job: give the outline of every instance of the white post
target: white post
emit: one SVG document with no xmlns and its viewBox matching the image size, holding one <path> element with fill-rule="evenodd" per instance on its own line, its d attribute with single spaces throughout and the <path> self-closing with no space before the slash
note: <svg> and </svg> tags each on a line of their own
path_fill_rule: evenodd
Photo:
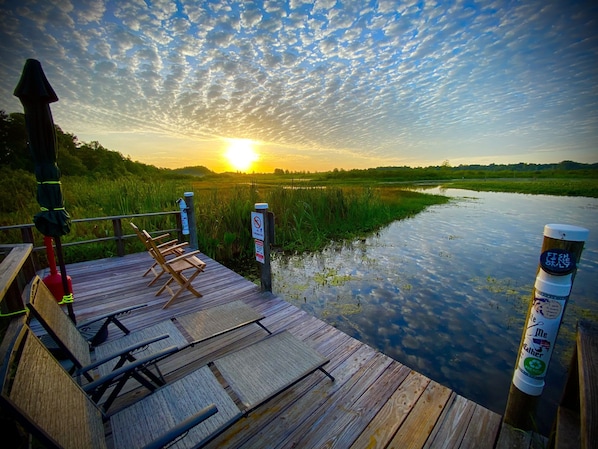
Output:
<svg viewBox="0 0 598 449">
<path fill-rule="evenodd" d="M 518 355 L 503 421 L 510 426 L 527 431 L 532 430 L 537 401 L 543 390 L 545 383 L 545 377 L 572 286 L 576 271 L 589 231 L 581 227 L 563 224 L 546 224 L 544 230 L 544 237 L 538 269 L 525 327 L 523 331 Z"/>
</svg>

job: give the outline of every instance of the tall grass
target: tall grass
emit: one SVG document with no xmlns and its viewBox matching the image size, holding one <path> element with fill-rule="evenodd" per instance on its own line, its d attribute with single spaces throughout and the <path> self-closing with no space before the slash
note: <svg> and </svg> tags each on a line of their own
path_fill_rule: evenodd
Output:
<svg viewBox="0 0 598 449">
<path fill-rule="evenodd" d="M 398 219 L 419 212 L 429 205 L 445 201 L 445 197 L 428 195 L 396 189 L 374 189 L 367 187 L 288 188 L 282 185 L 268 186 L 252 183 L 244 184 L 197 182 L 159 179 L 148 183 L 134 178 L 125 178 L 90 182 L 86 179 L 66 178 L 63 182 L 65 205 L 73 219 L 178 210 L 176 200 L 188 191 L 193 192 L 199 248 L 202 252 L 228 266 L 238 270 L 247 265 L 254 266 L 254 246 L 251 234 L 250 217 L 256 202 L 267 202 L 275 215 L 275 246 L 284 251 L 299 252 L 320 249 L 332 240 L 356 238 Z M 64 248 L 67 263 L 116 255 L 115 243 L 107 242 Z M 87 223 L 75 223 L 63 242 L 79 241 L 114 235 L 111 220 Z M 176 227 L 175 216 L 135 219 L 136 225 L 151 232 Z M 30 204 L 13 217 L 2 217 L 3 224 L 30 223 L 38 208 L 34 197 Z M 142 251 L 143 247 L 136 238 L 126 241 L 126 252 Z M 19 234 L 11 237 L 4 235 L 1 240 L 6 244 L 19 240 Z M 128 232 L 127 223 L 123 223 L 124 233 Z"/>
</svg>

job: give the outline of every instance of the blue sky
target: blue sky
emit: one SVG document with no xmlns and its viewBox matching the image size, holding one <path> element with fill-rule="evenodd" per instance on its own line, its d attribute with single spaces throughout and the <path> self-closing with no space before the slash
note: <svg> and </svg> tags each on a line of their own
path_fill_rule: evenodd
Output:
<svg viewBox="0 0 598 449">
<path fill-rule="evenodd" d="M 0 110 L 22 113 L 21 103 L 12 95 L 27 57 L 39 59 L 60 100 L 51 106 L 56 124 L 85 142 L 94 141 L 143 162 L 170 168 L 200 164 L 217 171 L 232 169 L 224 156 L 232 139 L 248 139 L 257 156 L 249 171 L 271 171 L 275 168 L 316 171 L 398 165 L 418 166 L 478 163 L 548 163 L 569 160 L 598 163 L 598 4 L 595 0 L 455 1 L 334 0 L 242 1 L 134 0 L 130 1 L 0 0 Z"/>
</svg>

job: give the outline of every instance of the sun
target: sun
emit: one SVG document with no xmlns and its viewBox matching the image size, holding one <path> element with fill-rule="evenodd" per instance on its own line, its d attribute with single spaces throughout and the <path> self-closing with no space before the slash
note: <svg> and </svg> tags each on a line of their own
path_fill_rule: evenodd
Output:
<svg viewBox="0 0 598 449">
<path fill-rule="evenodd" d="M 228 139 L 228 146 L 225 155 L 231 167 L 238 171 L 246 171 L 251 167 L 252 163 L 258 160 L 258 156 L 254 149 L 255 144 L 252 140 L 246 139 Z"/>
</svg>

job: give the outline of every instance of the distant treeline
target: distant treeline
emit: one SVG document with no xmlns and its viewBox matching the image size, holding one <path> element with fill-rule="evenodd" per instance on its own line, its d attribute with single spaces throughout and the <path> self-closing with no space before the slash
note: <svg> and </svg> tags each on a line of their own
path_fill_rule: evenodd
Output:
<svg viewBox="0 0 598 449">
<path fill-rule="evenodd" d="M 408 182 L 426 180 L 476 179 L 499 178 L 557 178 L 561 177 L 590 178 L 598 179 L 598 163 L 590 164 L 579 163 L 571 161 L 564 161 L 552 164 L 540 164 L 520 163 L 514 164 L 466 165 L 452 166 L 446 161 L 442 165 L 426 167 L 382 167 L 366 169 L 342 170 L 337 169 L 320 175 L 322 180 L 342 181 L 370 179 L 380 182 L 397 182 L 401 181 Z"/>
<path fill-rule="evenodd" d="M 109 150 L 96 141 L 89 143 L 80 142 L 74 134 L 63 132 L 59 126 L 55 126 L 57 141 L 57 154 L 58 164 L 62 174 L 66 176 L 82 176 L 113 179 L 132 175 L 147 178 L 158 176 L 165 177 L 172 177 L 181 176 L 177 171 L 158 168 L 154 166 L 134 161 L 118 152 Z M 0 166 L 4 169 L 29 172 L 33 174 L 34 164 L 31 154 L 27 147 L 27 136 L 24 113 L 12 113 L 8 115 L 0 109 Z"/>
<path fill-rule="evenodd" d="M 335 169 L 331 171 L 318 173 L 295 172 L 278 168 L 274 170 L 274 175 L 285 177 L 309 176 L 312 181 L 319 182 L 333 181 L 370 180 L 380 182 L 407 182 L 425 180 L 504 178 L 522 177 L 541 178 L 559 177 L 598 178 L 598 163 L 586 164 L 568 161 L 552 164 L 530 164 L 526 163 L 510 164 L 468 165 L 451 166 L 448 160 L 438 166 L 432 166 L 423 168 L 403 167 L 383 167 L 351 170 Z M 176 169 L 160 168 L 132 160 L 116 151 L 109 150 L 96 141 L 88 143 L 80 142 L 75 135 L 65 132 L 56 124 L 58 166 L 63 176 L 82 176 L 97 179 L 116 179 L 129 176 L 135 176 L 144 179 L 154 179 L 158 177 L 165 179 L 183 179 L 189 177 L 227 178 L 236 174 L 227 173 L 218 175 L 203 166 L 187 167 Z M 27 148 L 27 137 L 24 113 L 6 113 L 0 109 L 0 170 L 3 178 L 12 177 L 13 182 L 20 178 L 28 178 L 27 173 L 33 174 L 34 165 L 32 157 Z M 259 176 L 254 174 L 247 176 Z"/>
</svg>

